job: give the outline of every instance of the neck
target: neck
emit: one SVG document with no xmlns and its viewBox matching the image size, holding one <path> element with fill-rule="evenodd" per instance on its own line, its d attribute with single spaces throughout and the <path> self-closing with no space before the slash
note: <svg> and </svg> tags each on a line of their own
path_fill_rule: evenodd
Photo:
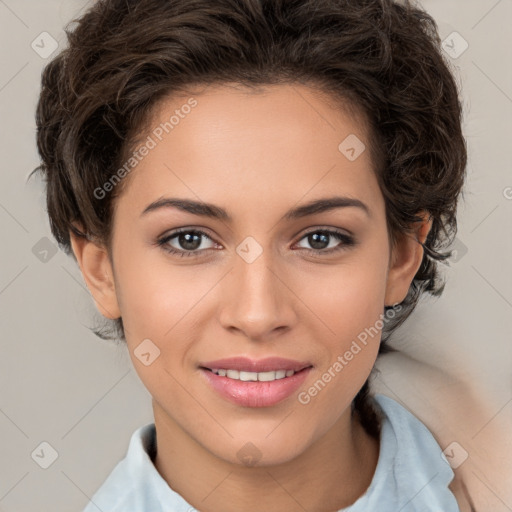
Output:
<svg viewBox="0 0 512 512">
<path fill-rule="evenodd" d="M 196 509 L 206 512 L 237 512 L 242 509 L 248 512 L 259 511 L 276 512 L 284 510 L 301 512 L 305 510 L 332 511 L 350 506 L 366 491 L 374 475 L 379 455 L 379 441 L 366 433 L 357 419 L 357 415 L 351 416 L 349 407 L 334 425 L 321 437 L 296 457 L 279 464 L 249 466 L 235 463 L 218 457 L 195 440 L 174 421 L 153 401 L 157 439 L 157 453 L 154 463 L 157 470 L 173 490 L 178 493 Z"/>
</svg>

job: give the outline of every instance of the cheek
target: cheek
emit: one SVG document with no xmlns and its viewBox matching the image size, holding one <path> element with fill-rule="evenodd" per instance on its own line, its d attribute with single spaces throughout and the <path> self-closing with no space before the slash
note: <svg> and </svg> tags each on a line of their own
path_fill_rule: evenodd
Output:
<svg viewBox="0 0 512 512">
<path fill-rule="evenodd" d="M 324 352 L 311 387 L 304 389 L 301 403 L 308 403 L 326 418 L 327 423 L 335 421 L 341 412 L 350 402 L 367 379 L 375 363 L 380 345 L 385 291 L 386 261 L 372 258 L 363 261 L 363 255 L 357 262 L 339 266 L 335 272 L 331 271 L 320 280 L 317 274 L 316 279 L 304 277 L 303 281 L 313 293 L 307 296 L 319 318 L 312 319 L 318 327 L 310 327 L 318 332 L 317 342 Z"/>
<path fill-rule="evenodd" d="M 327 326 L 329 326 L 336 336 L 344 339 L 348 336 L 356 336 L 362 329 L 374 324 L 384 309 L 384 301 L 386 285 L 386 262 L 375 258 L 365 256 L 361 254 L 336 266 L 325 267 L 320 271 L 302 274 L 300 280 L 301 297 Z"/>
<path fill-rule="evenodd" d="M 173 386 L 173 381 L 168 372 L 172 375 L 176 374 L 176 370 L 185 366 L 189 350 L 197 336 L 197 324 L 202 298 L 216 284 L 214 279 L 204 279 L 205 273 L 201 275 L 190 267 L 175 268 L 168 262 L 150 266 L 150 270 L 145 270 L 143 265 L 136 265 L 137 259 L 133 258 L 133 265 L 125 266 L 122 281 L 122 294 L 123 300 L 121 310 L 127 343 L 132 361 L 139 376 L 153 396 L 158 397 L 160 388 L 165 387 L 160 393 L 167 394 L 168 388 L 163 383 Z M 142 342 L 148 338 L 160 351 L 157 358 L 147 367 L 136 358 Z M 150 343 L 150 351 L 155 350 Z"/>
<path fill-rule="evenodd" d="M 119 264 L 118 278 L 120 285 L 119 295 L 121 296 L 120 307 L 129 345 L 135 345 L 145 338 L 153 339 L 162 348 L 172 340 L 174 352 L 179 351 L 178 343 L 186 343 L 201 320 L 203 308 L 210 297 L 216 296 L 215 292 L 216 284 L 222 275 L 205 267 L 181 264 L 166 258 L 164 254 L 157 254 L 157 250 L 151 249 L 144 252 L 133 252 Z M 195 328 L 191 329 L 191 322 Z"/>
</svg>

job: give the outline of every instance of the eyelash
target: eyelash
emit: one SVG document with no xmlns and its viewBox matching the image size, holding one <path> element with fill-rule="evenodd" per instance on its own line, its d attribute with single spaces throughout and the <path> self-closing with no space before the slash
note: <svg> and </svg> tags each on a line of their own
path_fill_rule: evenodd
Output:
<svg viewBox="0 0 512 512">
<path fill-rule="evenodd" d="M 320 254 L 331 254 L 346 249 L 355 245 L 355 240 L 350 236 L 337 230 L 317 229 L 308 232 L 303 235 L 299 241 L 314 233 L 319 233 L 329 235 L 343 243 L 340 244 L 333 248 L 327 250 L 323 249 L 301 249 L 316 256 Z M 164 249 L 168 253 L 182 257 L 184 256 L 191 257 L 197 257 L 199 252 L 203 252 L 198 250 L 192 251 L 178 250 L 165 245 L 172 239 L 183 233 L 189 233 L 198 234 L 212 240 L 208 234 L 199 229 L 189 229 L 185 228 L 172 232 L 172 233 L 157 240 L 156 244 Z"/>
</svg>

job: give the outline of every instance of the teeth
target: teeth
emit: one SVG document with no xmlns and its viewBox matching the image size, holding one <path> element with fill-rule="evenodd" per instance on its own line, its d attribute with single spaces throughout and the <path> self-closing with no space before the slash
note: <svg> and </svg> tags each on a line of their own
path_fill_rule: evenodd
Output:
<svg viewBox="0 0 512 512">
<path fill-rule="evenodd" d="M 231 370 L 227 370 L 226 376 L 229 378 L 235 379 L 239 379 L 239 371 L 229 369 Z"/>
<path fill-rule="evenodd" d="M 230 370 L 222 369 L 211 369 L 212 372 L 220 376 L 224 376 L 235 380 L 248 381 L 272 381 L 292 376 L 295 372 L 294 370 L 282 370 L 263 372 L 248 372 L 229 369 Z"/>
</svg>

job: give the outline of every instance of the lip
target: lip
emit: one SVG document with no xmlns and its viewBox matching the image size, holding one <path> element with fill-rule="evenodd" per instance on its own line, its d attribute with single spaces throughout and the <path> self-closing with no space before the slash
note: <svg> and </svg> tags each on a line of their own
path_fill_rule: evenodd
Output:
<svg viewBox="0 0 512 512">
<path fill-rule="evenodd" d="M 209 386 L 226 400 L 239 406 L 250 407 L 269 407 L 277 404 L 292 395 L 304 382 L 312 368 L 312 365 L 299 371 L 290 377 L 286 377 L 272 381 L 246 381 L 236 380 L 218 375 L 206 368 L 201 368 L 201 374 Z M 275 359 L 271 364 L 276 365 Z M 285 369 L 281 365 L 280 369 Z"/>
<path fill-rule="evenodd" d="M 220 359 L 199 364 L 200 368 L 213 369 L 231 369 L 240 371 L 255 372 L 277 371 L 281 369 L 288 370 L 292 370 L 298 372 L 308 367 L 312 366 L 312 362 L 304 362 L 278 357 L 269 357 L 257 360 L 242 356 Z"/>
</svg>

